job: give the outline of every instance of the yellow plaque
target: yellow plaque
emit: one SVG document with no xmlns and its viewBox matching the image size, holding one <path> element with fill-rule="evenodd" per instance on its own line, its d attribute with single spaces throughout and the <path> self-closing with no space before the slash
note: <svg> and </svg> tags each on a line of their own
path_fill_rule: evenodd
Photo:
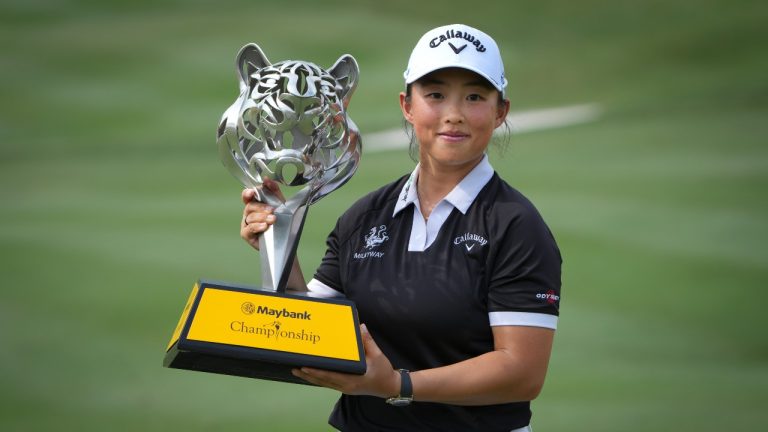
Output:
<svg viewBox="0 0 768 432">
<path fill-rule="evenodd" d="M 215 289 L 206 289 L 201 298 L 187 338 L 191 340 L 218 343 L 358 361 L 360 357 L 357 347 L 355 326 L 351 306 L 249 292 L 251 293 Z"/>
<path fill-rule="evenodd" d="M 258 290 L 248 287 L 217 283 L 201 280 L 194 287 L 166 351 L 164 366 L 169 367 L 307 384 L 289 373 L 293 368 L 305 366 L 357 374 L 365 374 L 366 366 L 356 309 L 353 302 L 343 299 L 319 299 L 298 295 Z"/>
</svg>

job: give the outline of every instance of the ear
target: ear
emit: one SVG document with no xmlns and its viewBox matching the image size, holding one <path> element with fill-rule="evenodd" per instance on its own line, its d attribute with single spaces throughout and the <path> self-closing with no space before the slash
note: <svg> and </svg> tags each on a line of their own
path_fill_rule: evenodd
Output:
<svg viewBox="0 0 768 432">
<path fill-rule="evenodd" d="M 497 114 L 495 127 L 497 128 L 503 124 L 510 110 L 510 99 L 504 99 L 502 104 L 497 106 Z"/>
<path fill-rule="evenodd" d="M 359 67 L 355 59 L 351 55 L 345 54 L 339 58 L 336 62 L 327 72 L 334 77 L 342 88 L 341 95 L 340 93 L 345 110 L 348 105 L 352 95 L 357 85 L 359 77 Z"/>
<path fill-rule="evenodd" d="M 407 97 L 405 92 L 401 92 L 399 95 L 399 99 L 401 110 L 406 121 L 412 124 L 412 115 L 411 111 L 412 105 L 410 99 Z"/>
<path fill-rule="evenodd" d="M 239 74 L 241 91 L 248 87 L 250 75 L 258 70 L 271 65 L 271 63 L 258 45 L 251 43 L 242 47 L 237 56 L 236 61 L 236 66 Z"/>
</svg>

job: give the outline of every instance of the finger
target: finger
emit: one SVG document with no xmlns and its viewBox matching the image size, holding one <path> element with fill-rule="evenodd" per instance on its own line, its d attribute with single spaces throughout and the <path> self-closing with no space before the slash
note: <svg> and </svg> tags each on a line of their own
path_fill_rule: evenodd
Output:
<svg viewBox="0 0 768 432">
<path fill-rule="evenodd" d="M 252 238 L 257 237 L 267 230 L 269 227 L 268 223 L 258 222 L 244 225 L 241 229 L 241 237 L 248 239 Z"/>
<path fill-rule="evenodd" d="M 368 355 L 373 356 L 381 354 L 381 350 L 380 349 L 369 332 L 365 324 L 361 324 L 360 328 L 361 332 L 362 340 L 365 352 Z"/>
<path fill-rule="evenodd" d="M 253 189 L 247 188 L 241 192 L 241 197 L 242 201 L 244 204 L 248 204 L 250 202 L 254 201 L 255 197 L 256 197 L 256 193 Z"/>
<path fill-rule="evenodd" d="M 245 204 L 244 210 L 244 214 L 253 213 L 274 213 L 274 208 L 267 204 L 256 201 L 252 201 Z"/>
<path fill-rule="evenodd" d="M 259 231 L 259 227 L 254 227 L 254 224 L 249 226 L 244 226 L 240 231 L 240 237 L 244 240 L 252 247 L 256 250 L 260 250 L 259 243 L 259 239 L 263 231 Z"/>
<path fill-rule="evenodd" d="M 320 385 L 315 382 L 310 381 L 312 378 L 303 372 L 299 369 L 292 369 L 291 371 L 292 375 L 305 381 L 309 382 L 313 384 L 318 385 Z"/>
<path fill-rule="evenodd" d="M 267 189 L 280 199 L 281 201 L 285 202 L 285 198 L 281 190 L 280 189 L 279 184 L 273 180 L 269 179 L 265 179 L 263 185 L 263 187 Z"/>
<path fill-rule="evenodd" d="M 338 386 L 327 380 L 322 378 L 321 374 L 317 374 L 322 371 L 305 368 L 300 369 L 293 369 L 292 372 L 293 375 L 310 383 L 319 386 L 339 390 Z"/>
<path fill-rule="evenodd" d="M 241 222 L 241 227 L 253 223 L 264 223 L 273 224 L 276 220 L 276 216 L 273 214 L 274 210 L 272 207 L 260 204 L 248 204 L 244 210 Z"/>
<path fill-rule="evenodd" d="M 256 223 L 266 223 L 270 225 L 274 223 L 276 219 L 275 215 L 270 213 L 256 212 L 248 213 L 244 216 L 243 221 L 245 225 Z"/>
<path fill-rule="evenodd" d="M 265 224 L 252 224 L 241 227 L 240 232 L 240 237 L 244 240 L 255 249 L 259 251 L 259 241 L 260 237 L 269 227 Z"/>
<path fill-rule="evenodd" d="M 278 183 L 273 180 L 269 179 L 265 179 L 263 183 L 263 186 L 273 193 L 276 193 L 280 191 L 280 189 Z"/>
</svg>

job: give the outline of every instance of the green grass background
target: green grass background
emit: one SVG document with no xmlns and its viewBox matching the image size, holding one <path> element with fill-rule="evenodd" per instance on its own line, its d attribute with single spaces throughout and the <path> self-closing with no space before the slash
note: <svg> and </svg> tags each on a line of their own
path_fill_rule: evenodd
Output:
<svg viewBox="0 0 768 432">
<path fill-rule="evenodd" d="M 361 67 L 361 83 L 349 109 L 364 134 L 401 125 L 397 99 L 409 50 L 424 31 L 438 25 L 463 21 L 496 36 L 505 58 L 513 110 L 599 102 L 605 112 L 597 122 L 513 137 L 505 154 L 491 153 L 497 170 L 536 203 L 558 239 L 564 258 L 562 314 L 545 391 L 533 404 L 536 431 L 759 431 L 768 423 L 768 343 L 765 312 L 768 271 L 768 125 L 768 52 L 768 6 L 762 1 L 587 0 L 436 2 L 400 1 L 134 1 L 130 2 L 5 0 L 0 7 L 0 429 L 6 431 L 65 430 L 222 430 L 323 431 L 336 394 L 329 390 L 161 368 L 162 353 L 193 283 L 198 277 L 258 284 L 258 257 L 238 237 L 240 187 L 220 164 L 214 144 L 216 123 L 237 94 L 233 58 L 242 44 L 257 41 L 273 61 L 294 58 L 329 66 L 345 51 L 355 55 Z M 299 256 L 308 274 L 317 265 L 324 249 L 323 241 L 339 212 L 364 193 L 413 168 L 404 150 L 366 155 L 351 182 L 311 208 Z"/>
</svg>

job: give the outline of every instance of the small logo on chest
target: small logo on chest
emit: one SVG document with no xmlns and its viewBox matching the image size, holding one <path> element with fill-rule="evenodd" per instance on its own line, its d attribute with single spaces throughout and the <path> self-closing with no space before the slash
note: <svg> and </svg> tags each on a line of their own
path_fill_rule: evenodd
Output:
<svg viewBox="0 0 768 432">
<path fill-rule="evenodd" d="M 467 252 L 471 252 L 475 247 L 480 247 L 485 246 L 488 242 L 482 235 L 471 233 L 466 233 L 456 237 L 453 242 L 456 245 L 463 245 Z"/>
<path fill-rule="evenodd" d="M 384 252 L 376 251 L 374 249 L 380 246 L 389 239 L 386 225 L 381 225 L 377 227 L 373 227 L 369 230 L 368 234 L 364 236 L 365 247 L 365 251 L 361 253 L 354 253 L 353 256 L 355 259 L 376 258 L 380 258 L 384 256 Z"/>
<path fill-rule="evenodd" d="M 378 227 L 372 227 L 369 232 L 364 238 L 366 244 L 365 248 L 370 249 L 374 248 L 380 245 L 389 239 L 386 231 L 387 229 L 386 225 L 382 225 Z"/>
</svg>

